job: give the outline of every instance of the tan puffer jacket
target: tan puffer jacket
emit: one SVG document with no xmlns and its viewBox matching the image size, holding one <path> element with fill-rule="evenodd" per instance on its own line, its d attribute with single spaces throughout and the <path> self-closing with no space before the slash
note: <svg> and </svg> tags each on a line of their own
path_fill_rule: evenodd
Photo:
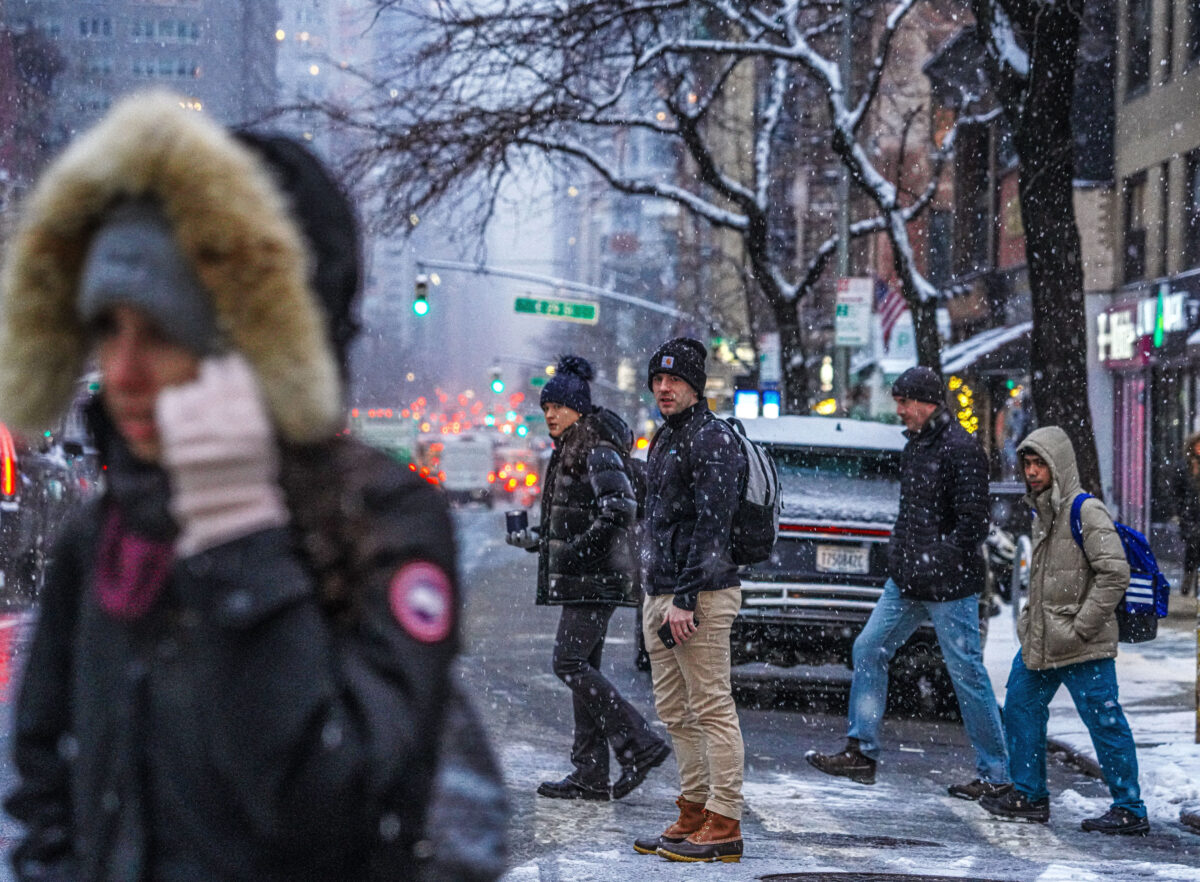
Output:
<svg viewBox="0 0 1200 882">
<path fill-rule="evenodd" d="M 1084 550 L 1074 541 L 1070 523 L 1072 502 L 1081 489 L 1074 450 L 1064 430 L 1054 426 L 1035 430 L 1020 445 L 1021 452 L 1034 452 L 1049 464 L 1053 478 L 1051 489 L 1026 497 L 1033 509 L 1033 554 L 1028 603 L 1017 622 L 1024 666 L 1033 671 L 1117 656 L 1117 630 L 1115 610 L 1129 584 L 1130 572 L 1119 537 L 1105 505 L 1095 498 L 1085 501 L 1080 512 Z"/>
</svg>

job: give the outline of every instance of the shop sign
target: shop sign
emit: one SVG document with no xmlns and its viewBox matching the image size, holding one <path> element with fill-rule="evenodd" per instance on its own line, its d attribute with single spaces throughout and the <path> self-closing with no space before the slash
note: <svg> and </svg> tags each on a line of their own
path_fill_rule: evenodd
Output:
<svg viewBox="0 0 1200 882">
<path fill-rule="evenodd" d="M 1163 345 L 1166 334 L 1188 330 L 1185 292 L 1170 293 L 1164 284 L 1156 297 L 1146 298 L 1141 301 L 1114 306 L 1097 316 L 1096 340 L 1098 361 L 1106 367 L 1114 368 L 1145 365 L 1153 349 Z"/>
</svg>

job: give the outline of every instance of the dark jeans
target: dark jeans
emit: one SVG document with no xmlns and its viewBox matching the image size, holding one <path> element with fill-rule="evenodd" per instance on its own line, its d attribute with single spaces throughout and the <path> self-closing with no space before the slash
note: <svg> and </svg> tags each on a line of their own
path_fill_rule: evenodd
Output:
<svg viewBox="0 0 1200 882">
<path fill-rule="evenodd" d="M 1012 776 L 1016 789 L 1034 801 L 1048 797 L 1046 778 L 1046 745 L 1049 704 L 1060 686 L 1066 686 L 1090 735 L 1115 807 L 1124 808 L 1139 817 L 1146 817 L 1147 810 L 1140 796 L 1135 742 L 1119 702 L 1114 659 L 1109 658 L 1076 663 L 1053 669 L 1031 671 L 1024 666 L 1022 656 L 1018 650 L 1009 675 L 1003 716 L 1007 737 Z"/>
<path fill-rule="evenodd" d="M 575 771 L 571 777 L 583 786 L 606 790 L 609 783 L 609 744 L 622 767 L 634 764 L 656 748 L 661 740 L 650 728 L 643 716 L 621 696 L 600 670 L 602 654 L 608 623 L 616 606 L 611 604 L 575 604 L 563 606 L 553 654 L 553 671 L 572 691 L 575 733 L 571 756 Z"/>
</svg>

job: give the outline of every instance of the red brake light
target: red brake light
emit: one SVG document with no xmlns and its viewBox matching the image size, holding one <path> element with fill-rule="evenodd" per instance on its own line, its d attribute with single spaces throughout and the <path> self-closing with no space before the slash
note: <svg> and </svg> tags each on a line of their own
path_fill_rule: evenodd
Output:
<svg viewBox="0 0 1200 882">
<path fill-rule="evenodd" d="M 890 538 L 892 530 L 888 529 L 866 528 L 808 524 L 797 524 L 785 523 L 780 525 L 780 532 L 804 533 L 839 536 L 856 536 Z"/>
</svg>

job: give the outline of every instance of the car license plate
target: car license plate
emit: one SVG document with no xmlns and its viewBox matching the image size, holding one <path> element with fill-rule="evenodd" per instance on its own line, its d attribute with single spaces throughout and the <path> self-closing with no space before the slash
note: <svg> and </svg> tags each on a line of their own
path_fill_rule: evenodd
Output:
<svg viewBox="0 0 1200 882">
<path fill-rule="evenodd" d="M 816 569 L 820 572 L 846 573 L 865 574 L 869 572 L 869 548 L 863 547 L 850 547 L 839 545 L 824 545 L 818 544 L 816 550 Z"/>
</svg>

